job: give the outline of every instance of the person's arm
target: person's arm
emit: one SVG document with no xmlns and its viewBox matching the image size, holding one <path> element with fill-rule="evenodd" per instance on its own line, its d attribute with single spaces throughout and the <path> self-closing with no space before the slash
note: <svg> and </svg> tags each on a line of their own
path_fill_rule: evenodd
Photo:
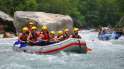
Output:
<svg viewBox="0 0 124 69">
<path fill-rule="evenodd" d="M 18 38 L 19 41 L 21 41 L 21 39 L 22 33 L 19 33 Z"/>
<path fill-rule="evenodd" d="M 27 41 L 32 42 L 30 39 L 32 36 L 31 32 L 30 32 L 27 38 Z"/>
<path fill-rule="evenodd" d="M 70 35 L 69 38 L 73 38 L 73 35 Z"/>
<path fill-rule="evenodd" d="M 58 39 L 58 41 L 62 41 L 63 40 L 63 36 L 60 36 Z"/>
<path fill-rule="evenodd" d="M 56 35 L 53 39 L 55 42 L 58 42 L 58 39 Z"/>
</svg>

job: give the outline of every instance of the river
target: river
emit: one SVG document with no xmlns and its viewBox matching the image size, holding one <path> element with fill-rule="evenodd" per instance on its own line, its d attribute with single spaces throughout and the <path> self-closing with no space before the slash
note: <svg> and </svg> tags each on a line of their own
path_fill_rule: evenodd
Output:
<svg viewBox="0 0 124 69">
<path fill-rule="evenodd" d="M 6 45 L 4 45 L 0 46 L 0 69 L 124 69 L 124 45 L 122 44 L 108 44 L 110 43 L 105 44 L 104 42 L 100 43 L 94 40 L 96 37 L 94 35 L 88 33 L 84 33 L 84 36 L 81 36 L 85 38 L 87 42 L 87 46 L 93 50 L 91 51 L 86 54 L 81 54 L 71 53 L 61 52 L 57 54 L 53 55 L 41 55 L 31 54 L 16 52 L 12 50 L 12 46 Z"/>
</svg>

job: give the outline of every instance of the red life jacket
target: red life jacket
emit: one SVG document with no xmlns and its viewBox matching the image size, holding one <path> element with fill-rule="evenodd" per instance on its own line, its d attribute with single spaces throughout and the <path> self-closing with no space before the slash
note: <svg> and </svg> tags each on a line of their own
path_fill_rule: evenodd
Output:
<svg viewBox="0 0 124 69">
<path fill-rule="evenodd" d="M 41 39 L 45 40 L 49 40 L 50 36 L 49 38 L 49 32 L 45 33 L 43 33 L 43 36 L 45 36 Z"/>
<path fill-rule="evenodd" d="M 80 36 L 78 35 L 72 35 L 72 38 L 80 38 Z"/>
<path fill-rule="evenodd" d="M 27 41 L 28 35 L 27 33 L 22 33 L 19 39 L 23 41 Z"/>
<path fill-rule="evenodd" d="M 72 38 L 82 38 L 77 34 L 79 33 L 73 33 L 72 36 Z"/>
</svg>

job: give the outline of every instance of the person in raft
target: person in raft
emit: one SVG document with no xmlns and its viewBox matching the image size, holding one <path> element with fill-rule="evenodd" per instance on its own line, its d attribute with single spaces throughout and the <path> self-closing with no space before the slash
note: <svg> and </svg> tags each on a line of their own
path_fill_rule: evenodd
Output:
<svg viewBox="0 0 124 69">
<path fill-rule="evenodd" d="M 17 45 L 20 41 L 20 43 L 23 43 L 31 45 L 38 45 L 42 46 L 46 45 L 51 44 L 62 41 L 70 37 L 75 38 L 80 38 L 80 36 L 78 34 L 79 29 L 78 28 L 74 28 L 73 30 L 73 34 L 71 36 L 69 33 L 69 29 L 65 29 L 64 31 L 59 31 L 57 32 L 57 36 L 55 35 L 55 31 L 50 31 L 49 33 L 48 28 L 48 27 L 44 25 L 43 25 L 40 32 L 38 32 L 38 30 L 36 26 L 32 26 L 29 32 L 29 27 L 26 27 L 22 28 L 22 31 L 19 35 L 19 39 L 16 43 Z"/>
<path fill-rule="evenodd" d="M 28 38 L 28 41 L 30 45 L 37 45 L 39 42 L 38 38 L 40 34 L 39 33 L 37 30 L 37 27 L 35 26 L 33 26 L 30 31 Z"/>
<path fill-rule="evenodd" d="M 41 45 L 45 45 L 49 44 L 50 37 L 49 34 L 48 27 L 44 25 L 41 27 L 40 37 L 39 35 L 39 40 L 41 41 Z"/>
<path fill-rule="evenodd" d="M 43 37 L 41 38 L 45 41 L 49 41 L 49 34 L 48 27 L 44 25 L 43 25 L 41 29 L 41 34 Z"/>
<path fill-rule="evenodd" d="M 18 37 L 18 41 L 15 42 L 14 45 L 19 45 L 19 48 L 27 46 L 27 40 L 29 35 L 29 31 L 28 27 L 24 27 L 23 26 L 22 31 L 19 35 Z"/>
<path fill-rule="evenodd" d="M 69 29 L 65 28 L 67 29 L 64 29 L 63 33 L 64 31 L 64 36 L 63 34 L 64 39 L 68 39 L 70 36 L 70 34 Z"/>
<path fill-rule="evenodd" d="M 63 31 L 58 31 L 57 34 L 57 41 L 60 42 L 58 41 L 63 41 L 64 40 L 64 36 L 62 35 L 64 35 Z"/>
<path fill-rule="evenodd" d="M 57 41 L 57 36 L 55 35 L 55 31 L 50 31 L 49 35 L 50 39 L 49 40 L 50 44 L 56 43 Z"/>
<path fill-rule="evenodd" d="M 36 26 L 33 21 L 29 21 L 27 25 L 27 26 L 29 30 L 29 33 L 34 25 L 35 26 Z"/>
<path fill-rule="evenodd" d="M 78 34 L 79 28 L 73 28 L 73 34 L 69 37 L 74 38 L 81 38 Z"/>
<path fill-rule="evenodd" d="M 29 30 L 27 27 L 23 27 L 22 29 L 22 33 L 20 33 L 18 39 L 20 40 L 18 41 L 25 42 L 26 42 L 29 34 L 28 30 L 29 32 Z"/>
</svg>

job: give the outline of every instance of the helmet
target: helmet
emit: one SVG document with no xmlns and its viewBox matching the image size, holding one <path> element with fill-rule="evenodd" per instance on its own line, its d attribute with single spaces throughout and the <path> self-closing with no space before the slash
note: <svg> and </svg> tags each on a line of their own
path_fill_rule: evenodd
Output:
<svg viewBox="0 0 124 69">
<path fill-rule="evenodd" d="M 32 22 L 27 23 L 30 25 L 34 25 L 34 23 Z"/>
<path fill-rule="evenodd" d="M 41 29 L 44 30 L 48 30 L 48 27 L 44 25 L 43 25 Z"/>
<path fill-rule="evenodd" d="M 28 31 L 28 27 L 23 27 L 22 30 L 23 32 Z"/>
<path fill-rule="evenodd" d="M 79 28 L 74 28 L 73 31 L 75 32 L 79 31 Z"/>
<path fill-rule="evenodd" d="M 64 29 L 64 32 L 68 32 L 70 30 L 68 29 Z"/>
<path fill-rule="evenodd" d="M 50 34 L 55 34 L 55 31 L 50 31 Z"/>
<path fill-rule="evenodd" d="M 30 29 L 35 30 L 38 28 L 35 26 L 34 26 Z"/>
<path fill-rule="evenodd" d="M 62 35 L 63 33 L 63 31 L 58 31 L 58 33 L 57 31 L 58 35 Z"/>
</svg>

